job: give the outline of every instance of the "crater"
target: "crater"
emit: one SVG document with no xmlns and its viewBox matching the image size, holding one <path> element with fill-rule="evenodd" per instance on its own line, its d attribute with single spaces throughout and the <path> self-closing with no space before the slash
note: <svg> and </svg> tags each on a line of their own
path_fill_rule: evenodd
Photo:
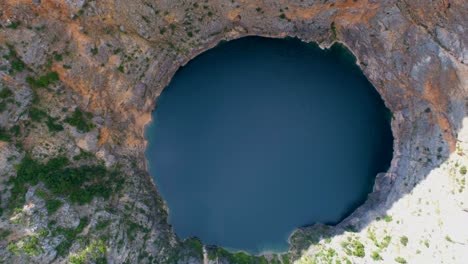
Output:
<svg viewBox="0 0 468 264">
<path fill-rule="evenodd" d="M 169 220 L 178 236 L 184 238 L 196 236 L 205 244 L 219 245 L 232 250 L 243 250 L 255 254 L 267 251 L 283 252 L 288 248 L 287 238 L 296 227 L 318 223 L 337 224 L 364 202 L 371 191 L 377 174 L 388 169 L 392 156 L 393 139 L 390 126 L 390 113 L 380 96 L 355 64 L 355 59 L 347 49 L 337 44 L 324 51 L 314 44 L 305 43 L 297 39 L 274 39 L 259 37 L 247 37 L 221 44 L 200 55 L 178 70 L 171 82 L 158 97 L 152 123 L 146 128 L 148 168 L 169 208 Z"/>
</svg>

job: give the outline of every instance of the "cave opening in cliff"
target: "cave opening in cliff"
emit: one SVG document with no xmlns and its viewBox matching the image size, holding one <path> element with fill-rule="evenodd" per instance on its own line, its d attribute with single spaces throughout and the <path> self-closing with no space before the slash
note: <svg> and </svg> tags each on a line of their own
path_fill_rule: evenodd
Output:
<svg viewBox="0 0 468 264">
<path fill-rule="evenodd" d="M 228 248 L 256 253 L 264 251 L 284 251 L 288 248 L 287 238 L 295 228 L 317 222 L 335 224 L 341 221 L 363 203 L 372 190 L 376 175 L 387 170 L 391 162 L 393 138 L 387 117 L 388 111 L 378 93 L 355 64 L 354 58 L 343 46 L 335 45 L 328 50 L 321 50 L 317 45 L 304 43 L 297 39 L 275 39 L 256 37 L 247 37 L 219 45 L 195 58 L 177 72 L 171 82 L 158 99 L 151 124 L 147 127 L 146 134 L 149 144 L 146 152 L 150 171 L 161 194 L 169 208 L 169 221 L 180 238 L 196 236 L 205 244 L 214 244 Z"/>
</svg>

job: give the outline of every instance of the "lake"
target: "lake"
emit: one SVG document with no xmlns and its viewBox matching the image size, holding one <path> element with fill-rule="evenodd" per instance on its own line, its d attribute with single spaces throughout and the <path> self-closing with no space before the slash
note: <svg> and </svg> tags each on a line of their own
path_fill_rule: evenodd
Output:
<svg viewBox="0 0 468 264">
<path fill-rule="evenodd" d="M 146 127 L 148 165 L 158 189 L 169 208 L 169 220 L 178 236 L 184 238 L 195 236 L 200 238 L 204 244 L 214 244 L 234 250 L 244 250 L 251 253 L 266 251 L 287 251 L 287 238 L 295 228 L 319 222 L 336 225 L 365 201 L 373 186 L 376 174 L 387 170 L 391 162 L 393 140 L 389 120 L 390 115 L 380 96 L 355 64 L 354 56 L 342 46 L 334 45 L 330 50 L 321 50 L 317 45 L 305 43 L 297 39 L 274 39 L 258 37 L 247 37 L 221 44 L 197 57 L 180 69 L 158 99 L 152 122 Z"/>
</svg>

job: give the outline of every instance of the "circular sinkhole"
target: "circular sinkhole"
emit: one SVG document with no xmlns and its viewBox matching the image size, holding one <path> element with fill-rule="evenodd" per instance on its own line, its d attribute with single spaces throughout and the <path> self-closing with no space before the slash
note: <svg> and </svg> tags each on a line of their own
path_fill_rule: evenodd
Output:
<svg viewBox="0 0 468 264">
<path fill-rule="evenodd" d="M 387 170 L 391 161 L 393 140 L 387 110 L 380 96 L 355 64 L 354 57 L 343 47 L 337 44 L 328 50 L 321 50 L 317 45 L 304 43 L 297 39 L 275 39 L 256 37 L 247 37 L 219 45 L 195 58 L 177 72 L 171 82 L 158 99 L 152 122 L 145 131 L 148 141 L 147 155 L 150 172 L 169 208 L 169 221 L 180 238 L 196 236 L 205 244 L 219 245 L 233 250 L 244 250 L 254 254 L 264 251 L 287 251 L 287 237 L 296 227 L 317 223 L 337 224 L 363 203 L 372 189 L 376 175 Z"/>
</svg>

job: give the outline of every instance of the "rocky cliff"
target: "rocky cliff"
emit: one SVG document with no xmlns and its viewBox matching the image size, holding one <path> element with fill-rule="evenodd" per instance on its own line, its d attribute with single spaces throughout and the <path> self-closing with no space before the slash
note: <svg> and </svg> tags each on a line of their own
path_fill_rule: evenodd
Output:
<svg viewBox="0 0 468 264">
<path fill-rule="evenodd" d="M 407 263 L 463 263 L 468 247 L 468 197 L 465 180 L 468 163 L 468 122 L 467 115 L 468 97 L 467 2 L 462 0 L 424 1 L 359 0 L 339 1 L 244 1 L 240 0 L 170 1 L 141 0 L 129 1 L 2 0 L 0 4 L 0 208 L 0 261 L 7 263 L 102 263 L 288 263 L 295 260 L 301 263 L 327 263 L 332 260 L 344 263 L 373 263 L 377 261 Z M 336 227 L 317 225 L 299 229 L 290 236 L 290 253 L 280 255 L 250 256 L 242 253 L 232 254 L 220 248 L 204 246 L 196 239 L 180 240 L 167 223 L 167 209 L 146 169 L 144 127 L 149 122 L 156 99 L 178 69 L 192 58 L 222 41 L 247 36 L 296 37 L 309 42 L 316 42 L 325 49 L 337 41 L 348 47 L 357 58 L 357 63 L 393 112 L 394 156 L 389 172 L 378 175 L 375 187 L 367 202 Z"/>
</svg>

